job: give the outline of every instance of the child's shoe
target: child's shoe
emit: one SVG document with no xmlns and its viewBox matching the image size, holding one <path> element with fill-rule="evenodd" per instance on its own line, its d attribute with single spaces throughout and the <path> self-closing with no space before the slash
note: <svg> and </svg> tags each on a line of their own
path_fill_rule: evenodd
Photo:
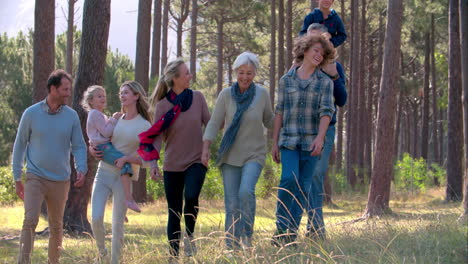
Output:
<svg viewBox="0 0 468 264">
<path fill-rule="evenodd" d="M 131 201 L 127 200 L 126 203 L 127 207 L 132 210 L 136 212 L 141 213 L 141 210 L 135 201 Z"/>
</svg>

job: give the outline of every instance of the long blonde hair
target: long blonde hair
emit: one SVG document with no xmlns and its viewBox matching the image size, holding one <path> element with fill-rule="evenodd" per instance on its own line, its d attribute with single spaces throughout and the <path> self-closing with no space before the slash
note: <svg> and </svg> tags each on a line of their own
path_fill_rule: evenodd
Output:
<svg viewBox="0 0 468 264">
<path fill-rule="evenodd" d="M 106 93 L 105 89 L 101 86 L 97 85 L 92 85 L 91 87 L 90 85 L 84 93 L 83 98 L 81 102 L 82 108 L 89 112 L 90 111 L 93 109 L 94 109 L 90 103 L 93 99 L 97 91 L 100 90 L 104 92 L 105 95 Z"/>
<path fill-rule="evenodd" d="M 179 66 L 185 63 L 185 62 L 182 58 L 178 58 L 170 62 L 165 66 L 163 74 L 159 78 L 158 82 L 151 96 L 150 102 L 151 106 L 151 113 L 154 110 L 156 103 L 163 99 L 167 94 L 174 84 L 173 82 L 173 78 L 177 78 L 180 74 L 179 70 Z"/>
<path fill-rule="evenodd" d="M 151 118 L 148 111 L 149 109 L 149 105 L 146 98 L 146 93 L 141 84 L 135 81 L 126 81 L 121 85 L 120 89 L 125 86 L 129 87 L 135 95 L 139 95 L 138 99 L 136 103 L 137 112 L 145 119 L 151 123 Z M 121 111 L 125 113 L 126 111 L 123 106 L 122 107 Z"/>
</svg>

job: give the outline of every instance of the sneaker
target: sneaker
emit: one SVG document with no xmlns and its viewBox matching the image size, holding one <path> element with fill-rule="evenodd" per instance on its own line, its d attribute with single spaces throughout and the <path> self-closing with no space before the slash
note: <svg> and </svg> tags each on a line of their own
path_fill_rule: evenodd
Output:
<svg viewBox="0 0 468 264">
<path fill-rule="evenodd" d="M 185 235 L 184 238 L 184 252 L 185 256 L 189 257 L 194 256 L 197 252 L 197 250 L 195 242 L 193 236 L 187 235 Z"/>
<path fill-rule="evenodd" d="M 241 243 L 244 248 L 252 248 L 252 237 L 244 236 L 242 236 L 241 239 Z"/>
<path fill-rule="evenodd" d="M 321 229 L 317 230 L 307 230 L 305 237 L 315 241 L 324 241 L 326 238 L 326 233 L 324 229 Z"/>
<path fill-rule="evenodd" d="M 281 247 L 286 246 L 296 240 L 297 235 L 294 233 L 288 232 L 290 231 L 277 230 L 273 236 L 272 239 L 271 244 L 276 247 Z"/>
<path fill-rule="evenodd" d="M 126 203 L 127 207 L 132 210 L 136 212 L 141 213 L 141 210 L 135 201 L 131 201 L 127 200 Z"/>
</svg>

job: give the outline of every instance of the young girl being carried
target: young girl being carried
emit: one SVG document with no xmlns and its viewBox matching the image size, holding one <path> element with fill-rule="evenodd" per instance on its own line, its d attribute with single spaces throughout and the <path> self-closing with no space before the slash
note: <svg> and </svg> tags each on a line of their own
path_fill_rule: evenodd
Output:
<svg viewBox="0 0 468 264">
<path fill-rule="evenodd" d="M 95 150 L 102 151 L 103 156 L 101 160 L 113 166 L 116 160 L 124 156 L 124 155 L 112 145 L 111 140 L 112 135 L 119 118 L 122 116 L 122 112 L 116 112 L 109 119 L 103 112 L 107 104 L 105 90 L 102 86 L 94 85 L 86 90 L 83 97 L 82 105 L 85 110 L 89 111 L 87 121 L 87 133 L 89 140 L 89 144 L 95 146 Z M 133 198 L 130 189 L 130 179 L 133 174 L 131 163 L 125 163 L 121 170 L 121 179 L 124 189 L 127 207 L 132 210 L 137 212 L 141 212 L 141 210 Z"/>
</svg>

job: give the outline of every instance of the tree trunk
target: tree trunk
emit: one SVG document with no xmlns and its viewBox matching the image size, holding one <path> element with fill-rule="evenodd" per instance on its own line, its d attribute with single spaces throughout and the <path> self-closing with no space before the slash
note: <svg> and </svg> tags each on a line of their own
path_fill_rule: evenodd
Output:
<svg viewBox="0 0 468 264">
<path fill-rule="evenodd" d="M 286 55 L 286 60 L 285 65 L 286 67 L 286 71 L 290 69 L 292 64 L 293 57 L 292 53 L 293 47 L 293 38 L 292 36 L 293 32 L 292 28 L 293 16 L 293 9 L 292 0 L 287 0 L 286 3 Z"/>
<path fill-rule="evenodd" d="M 37 102 L 42 100 L 48 95 L 47 85 L 47 81 L 50 74 L 55 68 L 55 0 L 36 0 L 35 5 L 34 22 L 33 45 L 33 102 Z"/>
<path fill-rule="evenodd" d="M 358 110 L 356 114 L 357 118 L 357 124 L 366 124 L 367 122 L 365 113 L 367 112 L 366 105 L 366 94 L 367 86 L 365 77 L 367 64 L 366 60 L 366 56 L 367 52 L 366 47 L 366 0 L 361 0 L 361 21 L 359 22 L 360 28 L 360 40 L 359 67 L 359 75 L 358 94 L 357 98 L 358 104 Z M 368 131 L 364 131 L 364 126 L 356 126 L 357 134 L 356 133 L 357 146 L 356 144 L 357 150 L 356 163 L 359 169 L 358 174 L 359 183 L 362 184 L 365 182 L 366 172 L 364 165 L 364 148 L 366 135 Z"/>
<path fill-rule="evenodd" d="M 437 164 L 441 165 L 440 153 L 439 149 L 440 149 L 439 145 L 441 144 L 439 140 L 438 121 L 438 116 L 439 118 L 438 112 L 437 97 L 438 99 L 437 88 L 437 82 L 435 56 L 435 21 L 433 13 L 431 16 L 431 67 L 430 65 L 431 71 L 432 97 L 432 118 L 433 144 L 433 162 L 437 163 Z M 439 182 L 435 182 L 436 186 L 439 186 Z M 435 181 L 438 179 L 434 177 Z"/>
<path fill-rule="evenodd" d="M 459 23 L 459 0 L 449 0 L 449 66 L 448 73 L 449 79 L 448 118 L 448 127 L 447 172 L 446 201 L 461 201 L 463 197 L 463 121 L 463 117 L 459 114 L 463 111 L 462 100 L 462 90 L 460 48 Z"/>
<path fill-rule="evenodd" d="M 196 69 L 197 47 L 197 30 L 198 8 L 198 4 L 197 0 L 192 0 L 192 7 L 191 20 L 190 41 L 190 69 L 192 76 L 192 82 L 196 84 Z"/>
<path fill-rule="evenodd" d="M 351 19 L 352 27 L 351 52 L 351 72 L 350 91 L 349 95 L 350 101 L 347 121 L 349 129 L 347 135 L 348 144 L 347 153 L 347 174 L 348 183 L 354 188 L 358 181 L 356 170 L 359 166 L 357 157 L 358 155 L 358 140 L 359 136 L 358 131 L 358 125 L 359 90 L 360 48 L 359 21 L 359 13 L 358 8 L 359 4 L 359 0 L 351 0 Z"/>
<path fill-rule="evenodd" d="M 317 0 L 311 0 L 310 3 L 310 7 L 313 12 L 314 8 L 317 8 L 318 6 Z"/>
<path fill-rule="evenodd" d="M 222 90 L 224 73 L 223 68 L 223 47 L 224 49 L 223 42 L 223 30 L 224 22 L 222 18 L 221 18 L 216 21 L 217 23 L 217 91 L 215 96 L 217 97 L 217 96 L 221 91 Z"/>
<path fill-rule="evenodd" d="M 182 57 L 182 43 L 183 25 L 188 16 L 189 12 L 190 0 L 181 0 L 180 3 L 180 14 L 174 13 L 169 7 L 169 11 L 176 22 L 176 26 L 177 46 L 177 51 L 176 53 L 177 57 Z"/>
<path fill-rule="evenodd" d="M 368 66 L 368 79 L 367 100 L 366 121 L 367 119 L 366 128 L 365 153 L 365 159 L 364 161 L 365 167 L 368 171 L 368 175 L 371 176 L 372 162 L 372 154 L 373 130 L 374 132 L 373 125 L 373 111 L 375 75 L 376 76 L 374 65 L 375 61 L 375 53 L 374 48 L 375 40 L 371 37 L 368 48 L 369 57 Z"/>
<path fill-rule="evenodd" d="M 169 18 L 170 0 L 164 0 L 163 14 L 162 23 L 162 29 L 161 60 L 161 72 L 162 74 L 167 63 L 168 57 L 168 53 L 167 55 L 168 49 L 168 34 L 169 22 Z"/>
<path fill-rule="evenodd" d="M 338 110 L 337 117 L 337 135 L 336 156 L 336 168 L 338 173 L 341 173 L 343 161 L 343 117 L 345 113 L 345 108 L 341 108 L 339 112 Z"/>
<path fill-rule="evenodd" d="M 68 16 L 67 20 L 68 24 L 67 29 L 67 39 L 66 60 L 66 70 L 69 74 L 73 76 L 73 45 L 74 39 L 73 41 L 74 33 L 74 8 L 75 2 L 78 0 L 68 0 Z"/>
<path fill-rule="evenodd" d="M 148 93 L 149 79 L 150 41 L 151 33 L 151 11 L 152 1 L 148 0 L 139 0 L 138 13 L 138 21 L 137 30 L 136 47 L 135 70 L 135 80 L 140 83 L 146 92 Z M 133 182 L 133 197 L 136 202 L 147 202 L 146 175 L 146 169 L 140 168 L 138 181 Z"/>
<path fill-rule="evenodd" d="M 461 56 L 463 93 L 464 95 L 463 99 L 464 117 L 464 140 L 465 153 L 464 162 L 465 167 L 464 176 L 465 182 L 464 195 L 463 206 L 464 210 L 463 214 L 464 216 L 468 215 L 468 150 L 468 1 L 460 1 L 460 8 L 459 6 L 460 14 L 459 13 L 460 21 L 460 31 Z"/>
<path fill-rule="evenodd" d="M 430 66 L 430 34 L 428 31 L 425 35 L 425 47 L 424 70 L 423 93 L 423 104 L 421 132 L 421 157 L 427 161 L 428 157 L 429 135 L 429 120 L 430 90 L 429 86 Z"/>
<path fill-rule="evenodd" d="M 284 0 L 278 0 L 278 79 L 279 79 L 284 75 L 285 71 L 284 46 Z"/>
<path fill-rule="evenodd" d="M 270 95 L 271 105 L 274 106 L 275 100 L 276 71 L 276 16 L 276 0 L 272 0 L 271 2 L 270 17 L 271 30 L 270 37 L 270 60 L 269 75 Z"/>
<path fill-rule="evenodd" d="M 403 6 L 402 0 L 389 0 L 387 10 L 388 15 L 385 42 L 384 60 L 380 84 L 379 104 L 375 155 L 367 206 L 364 215 L 369 216 L 379 215 L 389 210 L 390 190 L 390 182 L 392 175 L 394 157 L 394 153 L 393 149 L 394 145 L 394 128 L 395 114 L 393 110 L 395 106 L 398 84 L 400 49 Z"/>
<path fill-rule="evenodd" d="M 152 47 L 151 68 L 151 72 L 150 77 L 151 79 L 157 76 L 159 76 L 160 72 L 160 63 L 161 41 L 161 20 L 162 12 L 161 8 L 162 4 L 162 0 L 155 0 L 154 3 L 153 33 L 152 40 Z"/>
<path fill-rule="evenodd" d="M 80 118 L 81 126 L 87 143 L 86 128 L 87 112 L 82 108 L 81 103 L 84 91 L 91 85 L 95 84 L 102 85 L 104 76 L 104 70 L 106 59 L 109 30 L 110 20 L 110 0 L 85 0 L 83 8 L 83 14 L 82 35 L 79 62 L 74 86 L 75 90 L 73 101 L 73 108 L 77 111 Z M 87 219 L 87 208 L 90 198 L 95 170 L 95 163 L 91 155 L 88 155 L 88 172 L 86 176 L 85 184 L 80 188 L 73 187 L 73 184 L 76 179 L 76 170 L 72 170 L 70 190 L 65 209 L 64 220 L 64 227 L 71 232 L 76 233 L 91 232 L 90 224 Z"/>
</svg>

